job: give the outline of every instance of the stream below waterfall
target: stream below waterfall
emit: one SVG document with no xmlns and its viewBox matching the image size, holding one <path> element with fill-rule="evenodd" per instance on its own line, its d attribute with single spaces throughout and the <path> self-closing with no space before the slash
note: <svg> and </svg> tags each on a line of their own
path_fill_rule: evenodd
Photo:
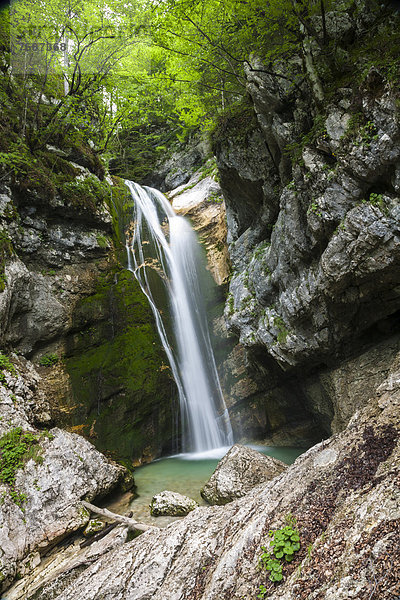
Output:
<svg viewBox="0 0 400 600">
<path fill-rule="evenodd" d="M 221 458 L 229 448 L 220 448 L 218 454 L 210 452 L 194 454 L 183 454 L 160 459 L 136 469 L 134 473 L 137 495 L 132 501 L 132 493 L 126 493 L 113 504 L 107 505 L 110 510 L 121 514 L 129 511 L 133 511 L 133 518 L 140 522 L 160 526 L 164 526 L 182 517 L 151 517 L 149 506 L 154 495 L 164 490 L 175 491 L 193 498 L 201 505 L 208 505 L 200 496 L 200 490 L 212 474 Z M 290 447 L 267 447 L 250 445 L 251 447 L 267 455 L 274 457 L 288 464 L 292 464 L 299 455 L 303 453 L 306 449 Z"/>
</svg>

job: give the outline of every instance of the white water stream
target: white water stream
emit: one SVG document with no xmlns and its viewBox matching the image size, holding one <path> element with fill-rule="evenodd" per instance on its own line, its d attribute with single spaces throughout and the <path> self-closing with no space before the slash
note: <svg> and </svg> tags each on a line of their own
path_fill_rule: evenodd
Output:
<svg viewBox="0 0 400 600">
<path fill-rule="evenodd" d="M 199 282 L 204 268 L 198 241 L 190 225 L 183 217 L 176 215 L 166 197 L 157 190 L 126 181 L 133 198 L 135 210 L 132 228 L 129 232 L 127 244 L 128 268 L 133 272 L 148 300 L 154 315 L 159 335 L 167 356 L 178 390 L 180 406 L 183 451 L 198 453 L 232 445 L 233 439 L 229 417 L 223 397 L 211 345 L 207 321 Z M 167 307 L 171 312 L 171 328 L 167 318 L 157 299 L 164 294 L 167 298 Z"/>
</svg>

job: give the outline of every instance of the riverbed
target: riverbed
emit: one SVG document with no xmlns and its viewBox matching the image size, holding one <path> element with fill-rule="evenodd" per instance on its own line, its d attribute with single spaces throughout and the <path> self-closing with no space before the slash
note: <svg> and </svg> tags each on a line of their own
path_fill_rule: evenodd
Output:
<svg viewBox="0 0 400 600">
<path fill-rule="evenodd" d="M 134 475 L 136 486 L 136 493 L 133 499 L 131 493 L 125 494 L 115 502 L 107 506 L 109 509 L 120 514 L 131 511 L 134 519 L 140 522 L 161 526 L 165 526 L 180 517 L 151 517 L 149 506 L 154 495 L 164 490 L 175 491 L 193 498 L 201 505 L 208 505 L 200 496 L 200 490 L 212 474 L 221 458 L 225 455 L 229 448 L 221 448 L 207 453 L 191 454 L 182 454 L 156 460 L 149 464 L 135 469 Z M 250 446 L 264 454 L 278 459 L 288 464 L 292 464 L 296 458 L 307 449 L 303 448 Z"/>
</svg>

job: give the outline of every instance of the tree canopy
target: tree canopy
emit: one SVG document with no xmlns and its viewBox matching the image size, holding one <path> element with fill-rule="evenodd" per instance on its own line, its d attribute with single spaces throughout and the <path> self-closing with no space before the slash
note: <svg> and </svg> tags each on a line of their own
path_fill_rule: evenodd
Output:
<svg viewBox="0 0 400 600">
<path fill-rule="evenodd" d="M 13 0 L 10 10 L 1 11 L 2 70 L 1 103 L 3 122 L 12 123 L 12 128 L 32 151 L 59 142 L 76 143 L 89 140 L 98 154 L 118 149 L 131 130 L 148 137 L 155 148 L 161 145 L 163 138 L 154 134 L 154 126 L 173 133 L 181 140 L 193 130 L 210 128 L 220 115 L 240 103 L 246 95 L 246 70 L 261 70 L 295 88 L 303 78 L 309 78 L 319 101 L 324 97 L 324 79 L 344 69 L 343 56 L 338 51 L 327 24 L 330 13 L 353 15 L 363 8 L 353 0 L 186 0 Z M 313 65 L 311 57 L 317 53 L 325 59 L 318 65 Z M 377 15 L 385 11 L 374 0 L 365 0 L 376 7 Z"/>
</svg>

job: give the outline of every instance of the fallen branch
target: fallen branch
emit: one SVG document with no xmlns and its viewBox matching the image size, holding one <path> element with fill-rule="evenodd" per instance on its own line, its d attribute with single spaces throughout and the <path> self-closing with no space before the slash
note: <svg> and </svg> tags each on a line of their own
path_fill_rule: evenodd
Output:
<svg viewBox="0 0 400 600">
<path fill-rule="evenodd" d="M 107 509 L 102 509 L 95 506 L 85 501 L 81 501 L 81 504 L 86 508 L 92 512 L 113 520 L 128 526 L 132 531 L 139 531 L 143 532 L 157 527 L 149 525 L 139 523 L 128 517 L 123 516 L 112 512 Z"/>
</svg>

